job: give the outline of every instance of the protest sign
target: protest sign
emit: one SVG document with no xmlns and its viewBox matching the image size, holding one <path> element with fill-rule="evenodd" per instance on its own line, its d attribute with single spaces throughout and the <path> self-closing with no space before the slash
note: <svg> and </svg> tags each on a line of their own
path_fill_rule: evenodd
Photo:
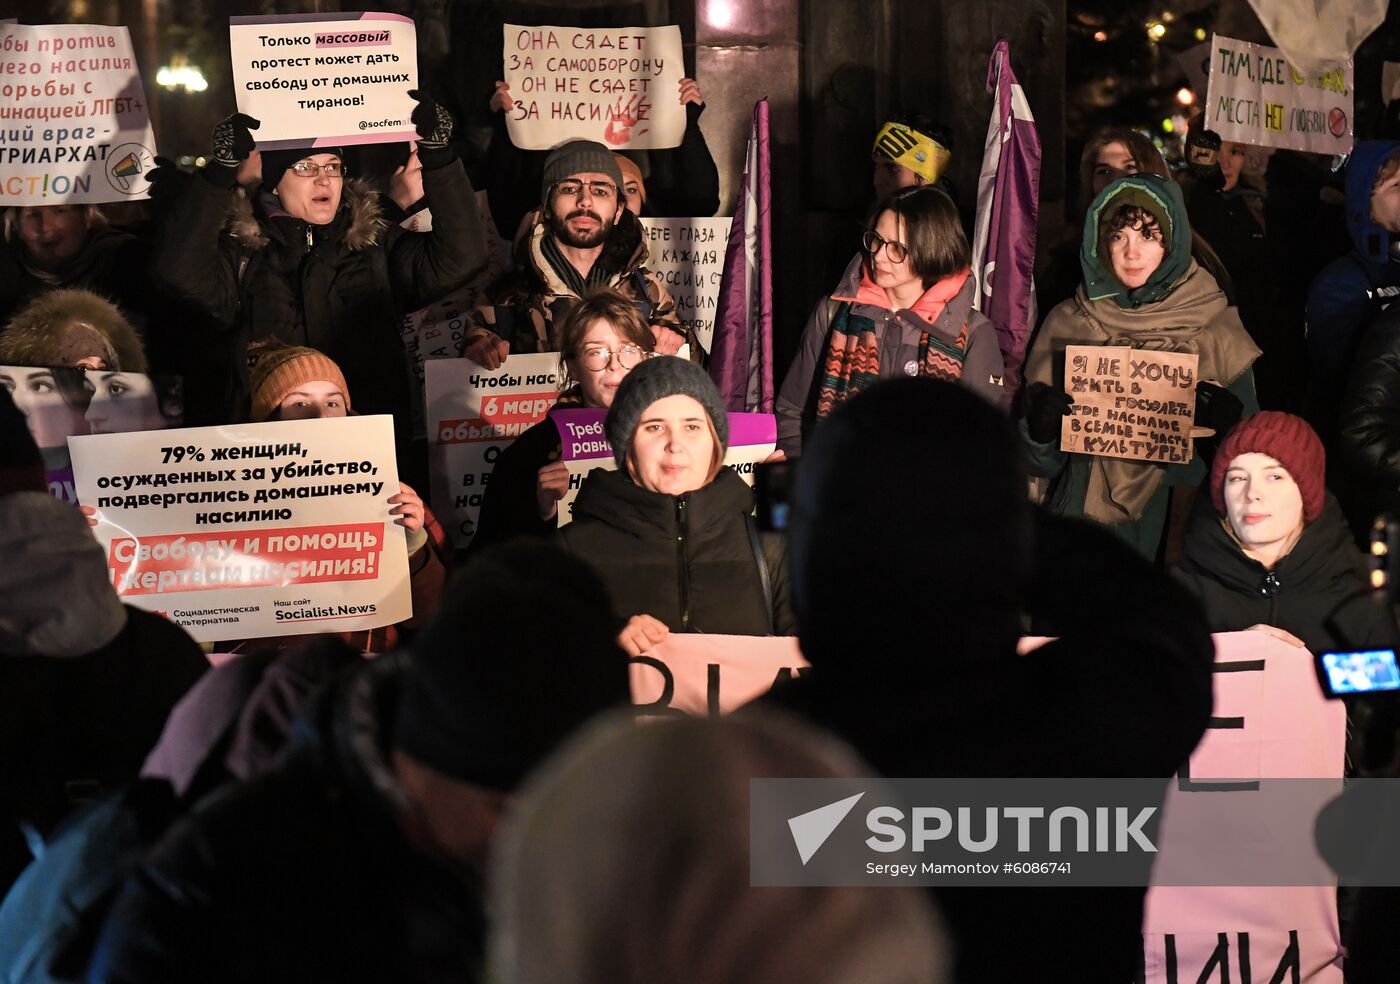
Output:
<svg viewBox="0 0 1400 984">
<path fill-rule="evenodd" d="M 652 28 L 585 28 L 581 27 L 504 25 L 505 78 L 515 104 L 505 119 L 512 144 L 525 150 L 547 150 L 573 139 L 601 141 L 617 150 L 673 148 L 681 144 L 687 117 L 679 99 L 679 82 L 685 76 L 680 28 L 675 25 Z"/>
<path fill-rule="evenodd" d="M 502 271 L 500 251 L 497 246 L 497 235 L 484 190 L 476 193 L 477 207 L 487 231 L 487 266 L 485 276 L 404 317 L 400 323 L 401 335 L 407 356 L 411 397 L 411 421 L 413 437 L 423 440 L 427 435 L 425 416 L 424 360 L 458 358 L 463 354 L 467 322 L 470 314 L 476 305 L 485 284 L 493 281 Z M 409 231 L 426 233 L 432 230 L 432 210 L 425 208 L 404 219 L 399 225 Z"/>
<path fill-rule="evenodd" d="M 1142 350 L 1119 346 L 1067 346 L 1065 352 L 1066 390 L 1075 400 L 1062 425 L 1061 447 L 1062 451 L 1161 463 L 1186 463 L 1193 458 L 1192 428 L 1195 411 L 1195 390 L 1199 357 L 1195 354 Z"/>
<path fill-rule="evenodd" d="M 417 87 L 416 30 L 409 17 L 383 12 L 230 16 L 230 48 L 237 108 L 261 122 L 254 135 L 259 150 L 409 141 L 419 139 L 410 119 L 415 104 L 407 92 Z"/>
<path fill-rule="evenodd" d="M 1206 126 L 1228 141 L 1331 155 L 1349 154 L 1353 144 L 1354 71 L 1351 58 L 1319 76 L 1305 77 L 1296 73 L 1278 48 L 1213 35 L 1206 107 Z"/>
<path fill-rule="evenodd" d="M 640 220 L 649 240 L 649 256 L 647 267 L 661 279 L 675 302 L 678 316 L 686 326 L 693 329 L 701 346 L 707 353 L 711 350 L 717 301 L 722 278 L 725 255 L 732 219 L 728 217 L 710 218 L 644 218 Z"/>
<path fill-rule="evenodd" d="M 364 416 L 77 437 L 69 441 L 80 502 L 97 510 L 96 536 L 107 553 L 110 576 L 124 602 L 167 616 L 201 641 L 371 629 L 411 617 L 407 548 L 403 528 L 392 522 L 387 499 L 399 492 L 391 417 Z"/>
<path fill-rule="evenodd" d="M 147 174 L 153 166 L 156 149 L 142 83 L 127 27 L 95 25 L 33 26 L 0 24 L 0 166 L 0 206 L 100 204 L 149 198 Z"/>
<path fill-rule="evenodd" d="M 613 452 L 604 432 L 604 421 L 608 413 L 604 409 L 571 408 L 552 411 L 550 415 L 562 437 L 562 459 L 569 473 L 569 488 L 559 504 L 557 522 L 560 527 L 571 521 L 573 505 L 586 474 L 597 468 L 612 470 L 617 468 Z M 753 467 L 772 454 L 776 446 L 776 418 L 771 414 L 731 412 L 729 416 L 729 442 L 723 465 L 732 469 L 747 483 L 753 485 Z"/>
<path fill-rule="evenodd" d="M 0 366 L 0 386 L 6 389 L 23 416 L 44 461 L 49 491 L 63 502 L 77 503 L 67 441 L 70 436 L 179 428 L 183 422 L 183 387 L 181 378 L 104 370 L 85 370 L 77 368 Z"/>
<path fill-rule="evenodd" d="M 555 353 L 510 355 L 503 367 L 490 371 L 467 359 L 432 359 L 424 363 L 427 401 L 427 420 L 430 430 L 432 495 L 433 509 L 459 548 L 471 544 L 485 489 L 497 457 L 515 438 L 544 418 L 559 397 L 559 356 Z"/>
<path fill-rule="evenodd" d="M 1336 780 L 1335 791 L 1341 793 L 1346 731 L 1345 706 L 1321 697 L 1311 654 L 1258 631 L 1215 635 L 1214 716 L 1202 740 L 1169 789 L 1158 844 L 1158 865 L 1146 898 L 1143 929 L 1144 984 L 1167 984 L 1178 980 L 1235 979 L 1245 982 L 1290 979 L 1341 984 L 1340 942 L 1334 886 L 1292 887 L 1177 887 L 1166 884 L 1174 873 L 1167 868 L 1184 859 L 1212 857 L 1211 848 L 1219 844 L 1298 843 L 1316 851 L 1312 829 L 1315 815 L 1295 816 L 1296 830 L 1282 842 L 1278 830 L 1263 831 L 1247 826 L 1260 812 L 1247 806 L 1248 798 L 1264 795 L 1257 780 L 1299 778 Z M 1173 801 L 1193 795 L 1244 800 L 1238 812 L 1222 811 L 1222 816 L 1242 818 L 1236 829 L 1173 822 Z"/>
<path fill-rule="evenodd" d="M 675 633 L 640 657 L 631 658 L 629 670 L 633 703 L 653 713 L 681 713 L 697 716 L 715 716 L 727 714 L 763 695 L 781 680 L 799 675 L 809 665 L 800 652 L 797 637 L 716 635 Z"/>
</svg>

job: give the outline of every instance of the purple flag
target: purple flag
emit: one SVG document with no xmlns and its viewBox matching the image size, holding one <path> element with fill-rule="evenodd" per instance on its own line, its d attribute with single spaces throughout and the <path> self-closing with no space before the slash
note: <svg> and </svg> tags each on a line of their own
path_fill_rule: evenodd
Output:
<svg viewBox="0 0 1400 984">
<path fill-rule="evenodd" d="M 774 408 L 772 326 L 771 211 L 768 103 L 766 97 L 755 104 L 743 183 L 738 199 L 726 252 L 710 357 L 710 373 L 729 411 L 771 413 Z"/>
<path fill-rule="evenodd" d="M 1041 147 L 1030 107 L 1010 65 L 1008 42 L 1000 38 L 990 59 L 987 89 L 995 95 L 978 186 L 977 213 L 972 253 L 978 288 L 974 305 L 995 324 L 1005 363 L 1004 385 L 1009 399 L 1019 390 L 1027 343 L 1036 319 L 1033 275 L 1036 243 Z"/>
</svg>

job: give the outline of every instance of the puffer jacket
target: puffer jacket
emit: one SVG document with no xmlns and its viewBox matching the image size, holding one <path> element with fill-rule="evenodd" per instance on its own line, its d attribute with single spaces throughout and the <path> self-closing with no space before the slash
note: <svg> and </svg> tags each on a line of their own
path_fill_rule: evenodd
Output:
<svg viewBox="0 0 1400 984">
<path fill-rule="evenodd" d="M 474 311 L 463 342 L 466 347 L 481 338 L 494 335 L 509 341 L 511 352 L 534 353 L 558 351 L 557 327 L 581 298 L 552 268 L 542 249 L 543 238 L 551 233 L 541 210 L 536 210 L 523 222 L 513 248 L 515 269 L 487 288 L 485 299 Z M 606 272 L 607 285 L 622 292 L 633 301 L 648 324 L 678 332 L 691 347 L 692 360 L 700 359 L 702 351 L 693 333 L 680 322 L 674 301 L 660 279 L 646 267 L 649 256 L 648 242 L 639 220 L 630 211 L 622 210 L 595 264 Z"/>
<path fill-rule="evenodd" d="M 931 325 L 912 310 L 891 310 L 886 303 L 875 303 L 873 293 L 862 290 L 864 259 L 862 254 L 851 261 L 832 296 L 820 299 L 809 317 L 798 352 L 781 385 L 776 402 L 778 448 L 792 458 L 800 455 L 805 437 L 816 423 L 818 389 L 830 339 L 830 322 L 834 311 L 842 302 L 851 301 L 851 316 L 871 319 L 876 327 L 880 356 L 879 377 L 896 378 L 910 373 L 910 368 L 917 366 L 920 337 L 926 332 L 948 345 L 954 345 L 965 323 L 968 331 L 960 383 L 1001 408 L 1008 404 L 1003 384 L 1004 363 L 994 325 L 972 307 L 976 284 L 970 275 L 957 295 L 945 305 Z"/>
<path fill-rule="evenodd" d="M 1344 500 L 1354 530 L 1365 530 L 1380 512 L 1400 507 L 1400 306 L 1384 312 L 1363 336 L 1359 344 L 1351 374 L 1341 401 L 1336 446 L 1338 464 L 1345 470 L 1347 494 Z"/>
<path fill-rule="evenodd" d="M 439 982 L 480 980 L 484 927 L 481 885 L 470 873 L 428 854 L 408 839 L 401 822 L 410 801 L 389 760 L 394 712 L 406 669 L 404 657 L 388 656 L 357 667 L 333 683 L 315 703 L 279 768 L 215 794 L 172 828 L 125 883 L 99 937 L 87 980 L 104 984 L 161 980 L 238 981 Z"/>
<path fill-rule="evenodd" d="M 574 503 L 573 521 L 559 530 L 565 547 L 592 565 L 603 578 L 618 614 L 625 618 L 640 614 L 652 615 L 674 632 L 753 635 L 793 635 L 796 629 L 789 599 L 786 559 L 780 538 L 758 535 L 772 602 L 771 617 L 749 526 L 754 492 L 731 470 L 723 467 L 713 482 L 698 491 L 677 496 L 651 492 L 634 483 L 625 472 L 596 470 L 588 474 Z"/>
<path fill-rule="evenodd" d="M 410 398 L 405 351 L 400 336 L 400 318 L 485 274 L 487 256 L 484 232 L 472 189 L 459 161 L 423 168 L 424 194 L 435 216 L 431 232 L 411 232 L 387 222 L 380 196 L 361 180 L 346 180 L 339 212 L 331 223 L 316 227 L 283 212 L 275 196 L 261 195 L 254 201 L 205 179 L 185 182 L 169 222 L 165 222 L 155 257 L 156 271 L 176 293 L 201 305 L 225 331 L 236 333 L 240 359 L 249 341 L 270 337 L 318 349 L 340 365 L 360 413 L 394 413 L 407 428 Z M 246 366 L 240 366 L 246 390 Z"/>
<path fill-rule="evenodd" d="M 1356 346 L 1366 326 L 1384 308 L 1400 296 L 1400 264 L 1392 251 L 1394 237 L 1371 220 L 1371 199 L 1374 182 L 1387 157 L 1400 150 L 1400 141 L 1366 141 L 1357 145 L 1349 161 L 1345 179 L 1347 224 L 1355 249 L 1324 267 L 1310 286 L 1306 306 L 1306 336 L 1309 370 L 1308 417 L 1330 447 L 1336 424 L 1336 416 L 1349 366 L 1354 363 Z"/>
<path fill-rule="evenodd" d="M 1205 494 L 1199 497 L 1187 528 L 1182 557 L 1172 574 L 1202 603 L 1212 633 L 1242 631 L 1260 623 L 1283 629 L 1305 642 L 1313 653 L 1395 644 L 1396 622 L 1385 605 L 1369 596 L 1362 557 L 1350 536 L 1337 501 L 1329 494 L 1323 513 L 1305 528 L 1294 548 L 1270 570 L 1244 553 Z"/>
</svg>

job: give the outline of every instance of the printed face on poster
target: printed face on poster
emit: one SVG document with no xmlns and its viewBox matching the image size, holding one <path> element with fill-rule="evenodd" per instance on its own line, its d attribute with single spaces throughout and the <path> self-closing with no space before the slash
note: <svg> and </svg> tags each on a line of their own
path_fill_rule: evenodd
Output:
<svg viewBox="0 0 1400 984">
<path fill-rule="evenodd" d="M 1353 146 L 1354 66 L 1350 59 L 1320 76 L 1308 78 L 1294 72 L 1280 49 L 1217 35 L 1212 36 L 1206 111 L 1206 126 L 1228 141 L 1331 155 L 1349 154 Z"/>
<path fill-rule="evenodd" d="M 504 366 L 490 371 L 467 359 L 430 359 L 424 363 L 430 443 L 433 509 L 458 547 L 468 546 L 473 538 L 486 487 L 498 456 L 523 432 L 543 420 L 559 396 L 559 356 L 554 353 L 510 355 Z"/>
<path fill-rule="evenodd" d="M 149 120 L 145 93 L 127 28 L 98 25 L 30 26 L 0 23 L 0 103 L 6 140 L 0 148 L 0 206 L 39 206 L 97 204 L 149 198 L 148 174 L 153 166 L 157 148 Z"/>
<path fill-rule="evenodd" d="M 505 78 L 515 105 L 505 118 L 512 144 L 526 150 L 548 150 L 575 138 L 602 142 L 615 150 L 672 148 L 680 145 L 686 125 L 685 108 L 679 103 L 679 83 L 685 74 L 680 29 L 675 25 L 652 28 L 583 28 L 505 24 L 504 29 Z"/>
<path fill-rule="evenodd" d="M 399 491 L 391 417 L 365 416 L 79 437 L 69 439 L 79 500 L 97 511 L 95 535 L 105 549 L 113 585 L 125 602 L 166 616 L 201 641 L 362 630 L 400 622 L 412 615 L 405 530 L 391 520 L 387 499 Z"/>
<path fill-rule="evenodd" d="M 705 352 L 711 352 L 716 310 L 732 218 L 660 218 L 644 217 L 639 220 L 647 234 L 649 245 L 648 268 L 661 279 L 675 302 L 678 315 L 684 325 L 692 329 Z"/>
<path fill-rule="evenodd" d="M 602 409 L 571 408 L 552 411 L 549 415 L 561 434 L 563 460 L 569 473 L 569 487 L 558 506 L 557 523 L 561 527 L 572 521 L 573 505 L 586 476 L 595 469 L 616 470 L 617 466 L 613 450 L 606 437 L 603 426 L 608 412 Z M 776 449 L 776 417 L 771 414 L 730 412 L 729 417 L 729 443 L 722 465 L 733 470 L 749 485 L 753 485 L 755 465 L 769 457 Z"/>
<path fill-rule="evenodd" d="M 184 413 L 182 380 L 178 377 L 156 376 L 109 370 L 85 370 L 77 368 L 0 366 L 0 383 L 25 418 L 29 430 L 43 457 L 50 493 L 64 502 L 77 503 L 67 442 L 70 436 L 156 430 L 182 426 Z"/>
<path fill-rule="evenodd" d="M 1061 445 L 1062 451 L 1150 462 L 1177 464 L 1191 461 L 1194 449 L 1193 434 L 1198 355 L 1133 349 L 1123 346 L 1067 346 L 1065 352 L 1066 391 L 1074 398 L 1071 413 L 1063 419 Z"/>
<path fill-rule="evenodd" d="M 410 118 L 415 104 L 407 92 L 417 87 L 416 36 L 414 21 L 397 13 L 367 12 L 230 17 L 230 48 L 238 110 L 261 122 L 253 136 L 260 150 L 406 141 L 418 139 Z"/>
</svg>

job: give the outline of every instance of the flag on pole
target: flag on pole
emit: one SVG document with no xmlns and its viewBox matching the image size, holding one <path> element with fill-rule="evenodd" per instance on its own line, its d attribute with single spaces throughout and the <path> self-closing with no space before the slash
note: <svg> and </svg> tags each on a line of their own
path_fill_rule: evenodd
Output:
<svg viewBox="0 0 1400 984">
<path fill-rule="evenodd" d="M 771 208 L 768 102 L 766 98 L 755 103 L 743 182 L 736 205 L 725 257 L 710 358 L 710 373 L 729 411 L 772 413 L 774 408 Z"/>
<path fill-rule="evenodd" d="M 1030 107 L 1010 65 L 1008 41 L 999 39 L 990 58 L 987 89 L 995 95 L 979 180 L 974 240 L 972 245 L 973 269 L 978 282 L 974 305 L 996 325 L 1006 371 L 1003 385 L 1012 399 L 1021 386 L 1021 369 L 1036 317 L 1033 275 L 1036 243 L 1041 147 Z"/>
</svg>

